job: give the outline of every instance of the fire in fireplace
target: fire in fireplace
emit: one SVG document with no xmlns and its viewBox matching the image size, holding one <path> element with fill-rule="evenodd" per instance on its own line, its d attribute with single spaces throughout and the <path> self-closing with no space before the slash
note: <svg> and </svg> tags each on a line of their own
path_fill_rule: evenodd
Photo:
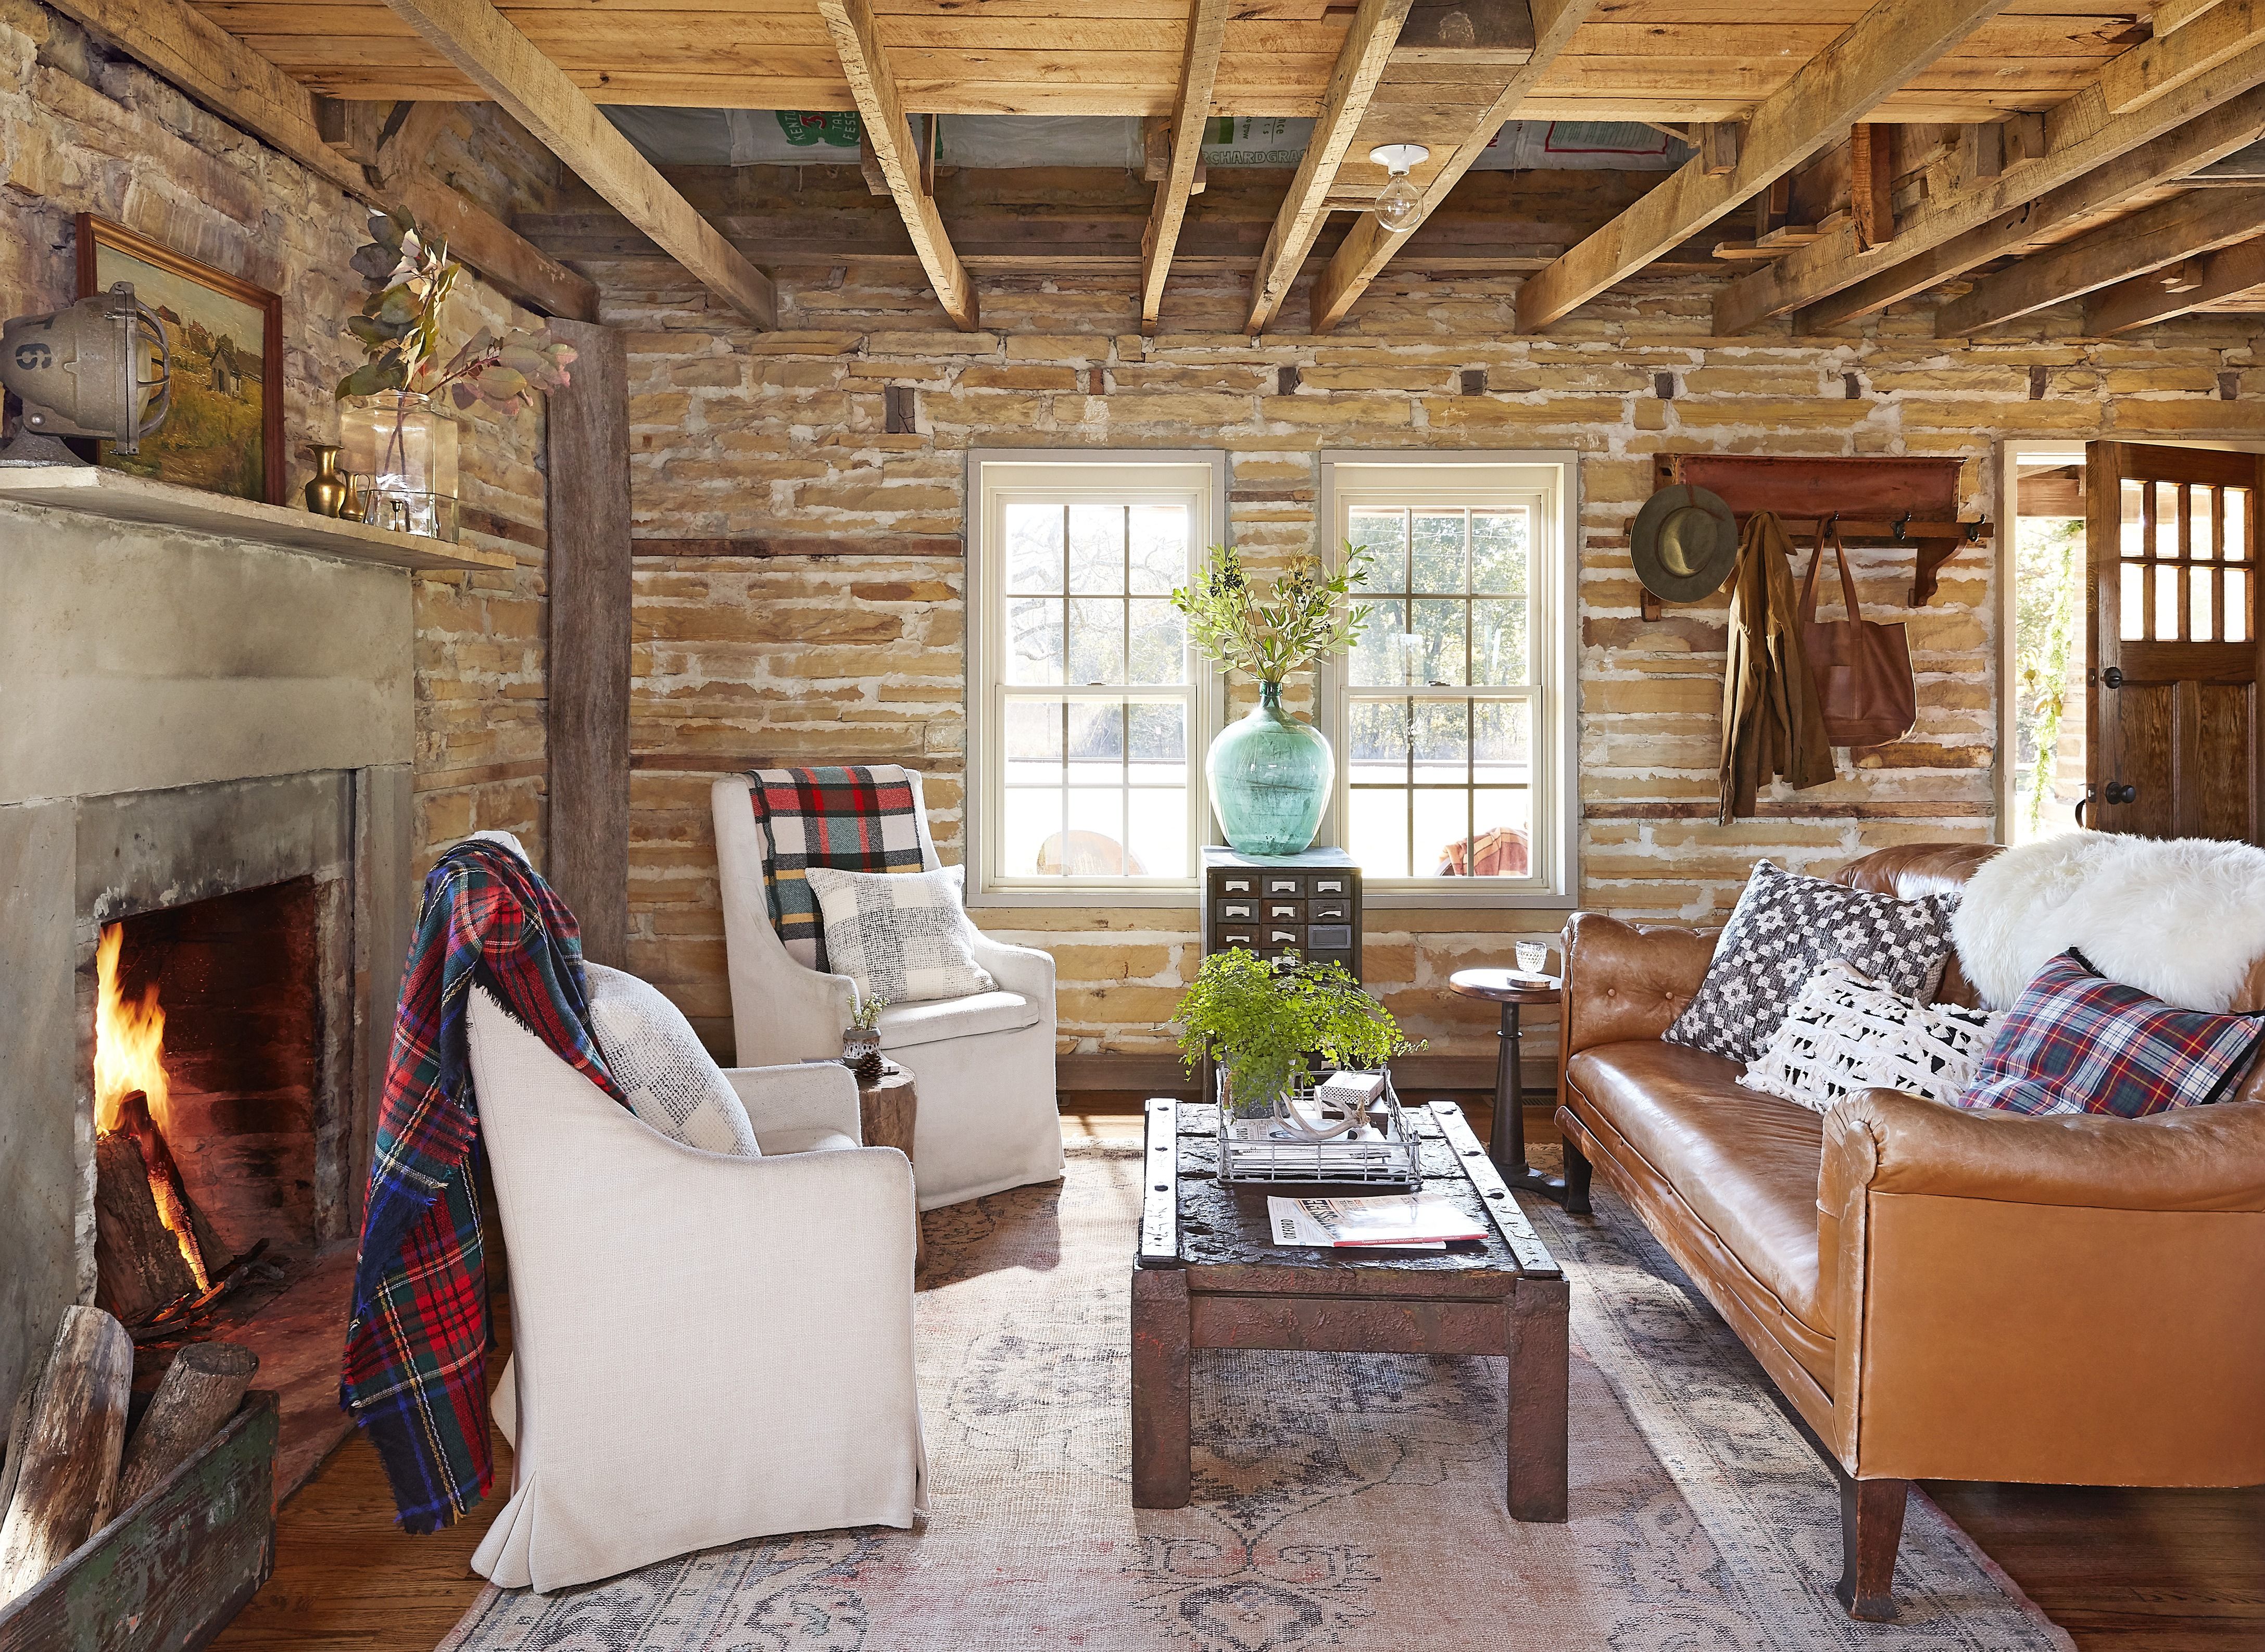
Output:
<svg viewBox="0 0 2265 1652">
<path fill-rule="evenodd" d="M 208 1332 L 223 1301 L 280 1279 L 315 1246 L 315 1113 L 320 1010 L 315 978 L 317 892 L 313 878 L 301 879 L 137 915 L 103 927 L 97 951 L 93 1074 L 96 1139 L 97 1299 L 146 1344 Z"/>
</svg>

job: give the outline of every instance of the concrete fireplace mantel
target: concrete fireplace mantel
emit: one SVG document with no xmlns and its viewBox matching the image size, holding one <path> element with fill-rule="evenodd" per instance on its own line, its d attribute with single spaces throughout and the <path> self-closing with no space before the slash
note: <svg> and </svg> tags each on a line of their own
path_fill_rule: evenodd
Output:
<svg viewBox="0 0 2265 1652">
<path fill-rule="evenodd" d="M 346 1207 L 332 1226 L 350 1232 L 398 976 L 415 908 L 411 846 L 415 626 L 411 576 L 401 567 L 284 546 L 220 520 L 144 522 L 126 513 L 0 500 L 0 1415 L 44 1352 L 64 1305 L 91 1300 L 94 1283 L 91 968 L 103 923 L 222 892 L 311 875 L 337 891 L 338 919 L 325 942 L 343 996 L 324 1038 L 333 1051 L 336 1103 L 346 1114 L 333 1153 Z M 75 484 L 98 501 L 127 497 L 108 482 Z"/>
<path fill-rule="evenodd" d="M 385 530 L 360 522 L 325 518 L 310 513 L 194 490 L 99 467 L 58 465 L 0 469 L 0 500 L 57 508 L 144 525 L 178 528 L 248 543 L 289 549 L 334 558 L 419 571 L 462 571 L 512 567 L 511 553 Z"/>
</svg>

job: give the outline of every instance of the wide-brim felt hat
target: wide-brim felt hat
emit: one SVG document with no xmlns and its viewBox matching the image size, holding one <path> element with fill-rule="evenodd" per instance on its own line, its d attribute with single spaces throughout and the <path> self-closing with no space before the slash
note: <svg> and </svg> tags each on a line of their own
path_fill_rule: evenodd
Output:
<svg viewBox="0 0 2265 1652">
<path fill-rule="evenodd" d="M 1721 587 L 1732 570 L 1738 547 L 1737 528 L 1732 510 L 1722 498 L 1702 488 L 1680 484 L 1656 491 L 1639 512 L 1631 529 L 1631 556 L 1636 573 L 1645 587 L 1664 601 L 1691 602 L 1703 600 Z"/>
</svg>

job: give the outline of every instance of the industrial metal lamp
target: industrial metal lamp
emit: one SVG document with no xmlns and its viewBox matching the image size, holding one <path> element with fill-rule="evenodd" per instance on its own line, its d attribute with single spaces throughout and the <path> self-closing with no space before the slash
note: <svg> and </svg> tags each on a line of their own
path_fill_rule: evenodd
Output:
<svg viewBox="0 0 2265 1652">
<path fill-rule="evenodd" d="M 0 383 L 22 399 L 18 433 L 0 453 L 0 466 L 84 464 L 58 438 L 68 437 L 110 439 L 119 453 L 130 455 L 163 424 L 170 410 L 170 348 L 160 317 L 136 297 L 133 284 L 122 281 L 54 313 L 11 318 L 0 331 Z"/>
</svg>

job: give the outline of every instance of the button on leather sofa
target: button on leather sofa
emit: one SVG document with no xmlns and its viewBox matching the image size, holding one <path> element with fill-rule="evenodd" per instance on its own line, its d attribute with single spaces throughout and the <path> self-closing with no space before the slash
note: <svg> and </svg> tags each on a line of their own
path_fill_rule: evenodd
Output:
<svg viewBox="0 0 2265 1652">
<path fill-rule="evenodd" d="M 1970 1112 L 1887 1089 L 1862 1091 L 1824 1115 L 1737 1084 L 1739 1064 L 1662 1039 L 1705 976 L 1715 937 L 1580 913 L 1566 927 L 1561 1109 L 1569 1182 L 1584 1195 L 1592 1168 L 1627 1202 L 1730 1325 L 1822 1441 L 1841 1473 L 1844 1557 L 1839 1595 L 1857 1618 L 1893 1617 L 1892 1575 L 1909 1481 L 1926 1479 L 2194 1487 L 2265 1483 L 2265 1061 L 2229 1101 L 2138 1119 Z M 1909 899 L 1961 884 L 1994 848 L 1942 844 L 1881 850 L 1846 867 L 1838 882 Z M 1954 958 L 1941 996 L 1974 1001 Z"/>
</svg>

